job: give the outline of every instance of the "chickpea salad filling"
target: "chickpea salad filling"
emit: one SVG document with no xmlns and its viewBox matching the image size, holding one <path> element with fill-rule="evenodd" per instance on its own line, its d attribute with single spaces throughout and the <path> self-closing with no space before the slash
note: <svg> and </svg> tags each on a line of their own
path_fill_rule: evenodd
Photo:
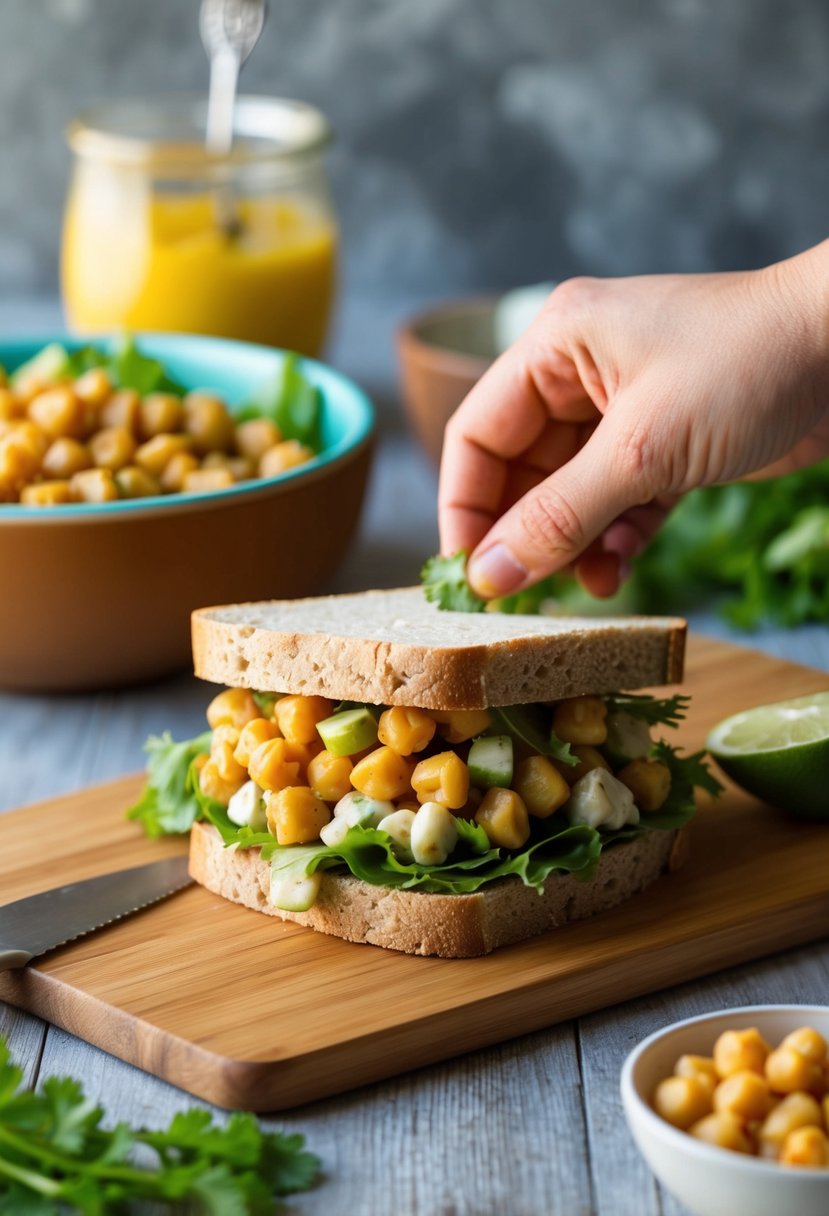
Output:
<svg viewBox="0 0 829 1216">
<path fill-rule="evenodd" d="M 693 817 L 695 786 L 716 795 L 721 789 L 700 752 L 687 756 L 652 734 L 657 726 L 676 728 L 689 700 L 680 694 L 666 699 L 634 694 L 577 697 L 546 704 L 442 712 L 411 707 L 337 703 L 323 697 L 225 689 L 207 707 L 209 730 L 190 741 L 174 742 L 168 734 L 148 740 L 148 781 L 139 802 L 128 812 L 152 836 L 187 831 L 198 818 L 213 823 L 227 846 L 258 847 L 271 866 L 271 903 L 286 911 L 305 911 L 315 903 L 325 870 L 347 871 L 370 884 L 439 893 L 469 893 L 510 874 L 540 892 L 551 873 L 566 872 L 586 880 L 593 875 L 603 849 L 654 830 L 675 830 Z"/>
<path fill-rule="evenodd" d="M 188 391 L 171 378 L 161 361 L 145 356 L 128 336 L 108 350 L 90 345 L 73 351 L 52 343 L 10 374 L 0 367 L 0 502 L 47 508 L 70 503 L 98 503 L 178 493 L 202 493 L 225 489 L 254 478 L 269 478 L 308 463 L 320 450 L 321 391 L 304 376 L 295 356 L 288 355 L 272 378 L 258 388 L 242 406 L 232 410 L 220 396 L 209 390 Z"/>
</svg>

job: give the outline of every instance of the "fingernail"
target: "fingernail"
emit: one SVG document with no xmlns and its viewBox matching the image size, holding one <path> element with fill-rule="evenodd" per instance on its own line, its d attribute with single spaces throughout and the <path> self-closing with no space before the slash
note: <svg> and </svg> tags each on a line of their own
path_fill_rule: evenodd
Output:
<svg viewBox="0 0 829 1216">
<path fill-rule="evenodd" d="M 618 564 L 618 576 L 621 583 L 625 582 L 631 576 L 632 570 L 631 563 L 625 560 L 620 560 Z"/>
<path fill-rule="evenodd" d="M 473 557 L 470 561 L 467 574 L 470 582 L 479 593 L 487 598 L 510 594 L 525 582 L 529 572 L 516 558 L 509 548 L 502 543 L 497 542 L 482 553 Z"/>
</svg>

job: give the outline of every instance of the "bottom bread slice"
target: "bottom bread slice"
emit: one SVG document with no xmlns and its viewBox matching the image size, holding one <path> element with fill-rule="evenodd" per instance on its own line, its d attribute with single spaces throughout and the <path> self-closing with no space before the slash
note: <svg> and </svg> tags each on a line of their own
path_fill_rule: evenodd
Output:
<svg viewBox="0 0 829 1216">
<path fill-rule="evenodd" d="M 459 958 L 477 956 L 611 908 L 654 882 L 663 871 L 677 869 L 687 853 L 686 831 L 650 831 L 637 839 L 605 849 L 593 878 L 585 883 L 567 874 L 551 873 L 541 895 L 514 876 L 500 879 L 469 895 L 436 894 L 377 886 L 348 875 L 326 871 L 316 903 L 304 913 L 279 910 L 269 902 L 270 865 L 261 858 L 259 850 L 226 848 L 214 826 L 199 822 L 192 827 L 190 846 L 190 873 L 199 884 L 232 902 L 354 942 L 372 944 L 412 954 Z"/>
</svg>

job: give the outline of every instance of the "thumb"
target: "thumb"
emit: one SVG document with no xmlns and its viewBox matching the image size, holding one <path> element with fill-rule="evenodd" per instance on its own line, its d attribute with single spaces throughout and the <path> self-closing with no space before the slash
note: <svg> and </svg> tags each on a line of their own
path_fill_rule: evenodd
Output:
<svg viewBox="0 0 829 1216">
<path fill-rule="evenodd" d="M 606 415 L 588 441 L 573 458 L 529 492 L 501 517 L 471 554 L 467 574 L 473 589 L 487 598 L 511 594 L 576 561 L 613 521 L 630 508 L 650 501 L 656 493 L 646 465 L 646 449 L 629 434 L 621 434 L 613 415 Z"/>
</svg>

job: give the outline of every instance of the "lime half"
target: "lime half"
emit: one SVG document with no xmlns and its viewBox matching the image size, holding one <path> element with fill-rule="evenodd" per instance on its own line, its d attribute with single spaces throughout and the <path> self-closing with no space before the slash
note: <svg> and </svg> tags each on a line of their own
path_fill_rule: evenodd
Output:
<svg viewBox="0 0 829 1216">
<path fill-rule="evenodd" d="M 733 781 L 761 799 L 794 814 L 815 818 L 829 818 L 829 691 L 748 709 L 719 723 L 708 736 L 706 747 Z"/>
</svg>

